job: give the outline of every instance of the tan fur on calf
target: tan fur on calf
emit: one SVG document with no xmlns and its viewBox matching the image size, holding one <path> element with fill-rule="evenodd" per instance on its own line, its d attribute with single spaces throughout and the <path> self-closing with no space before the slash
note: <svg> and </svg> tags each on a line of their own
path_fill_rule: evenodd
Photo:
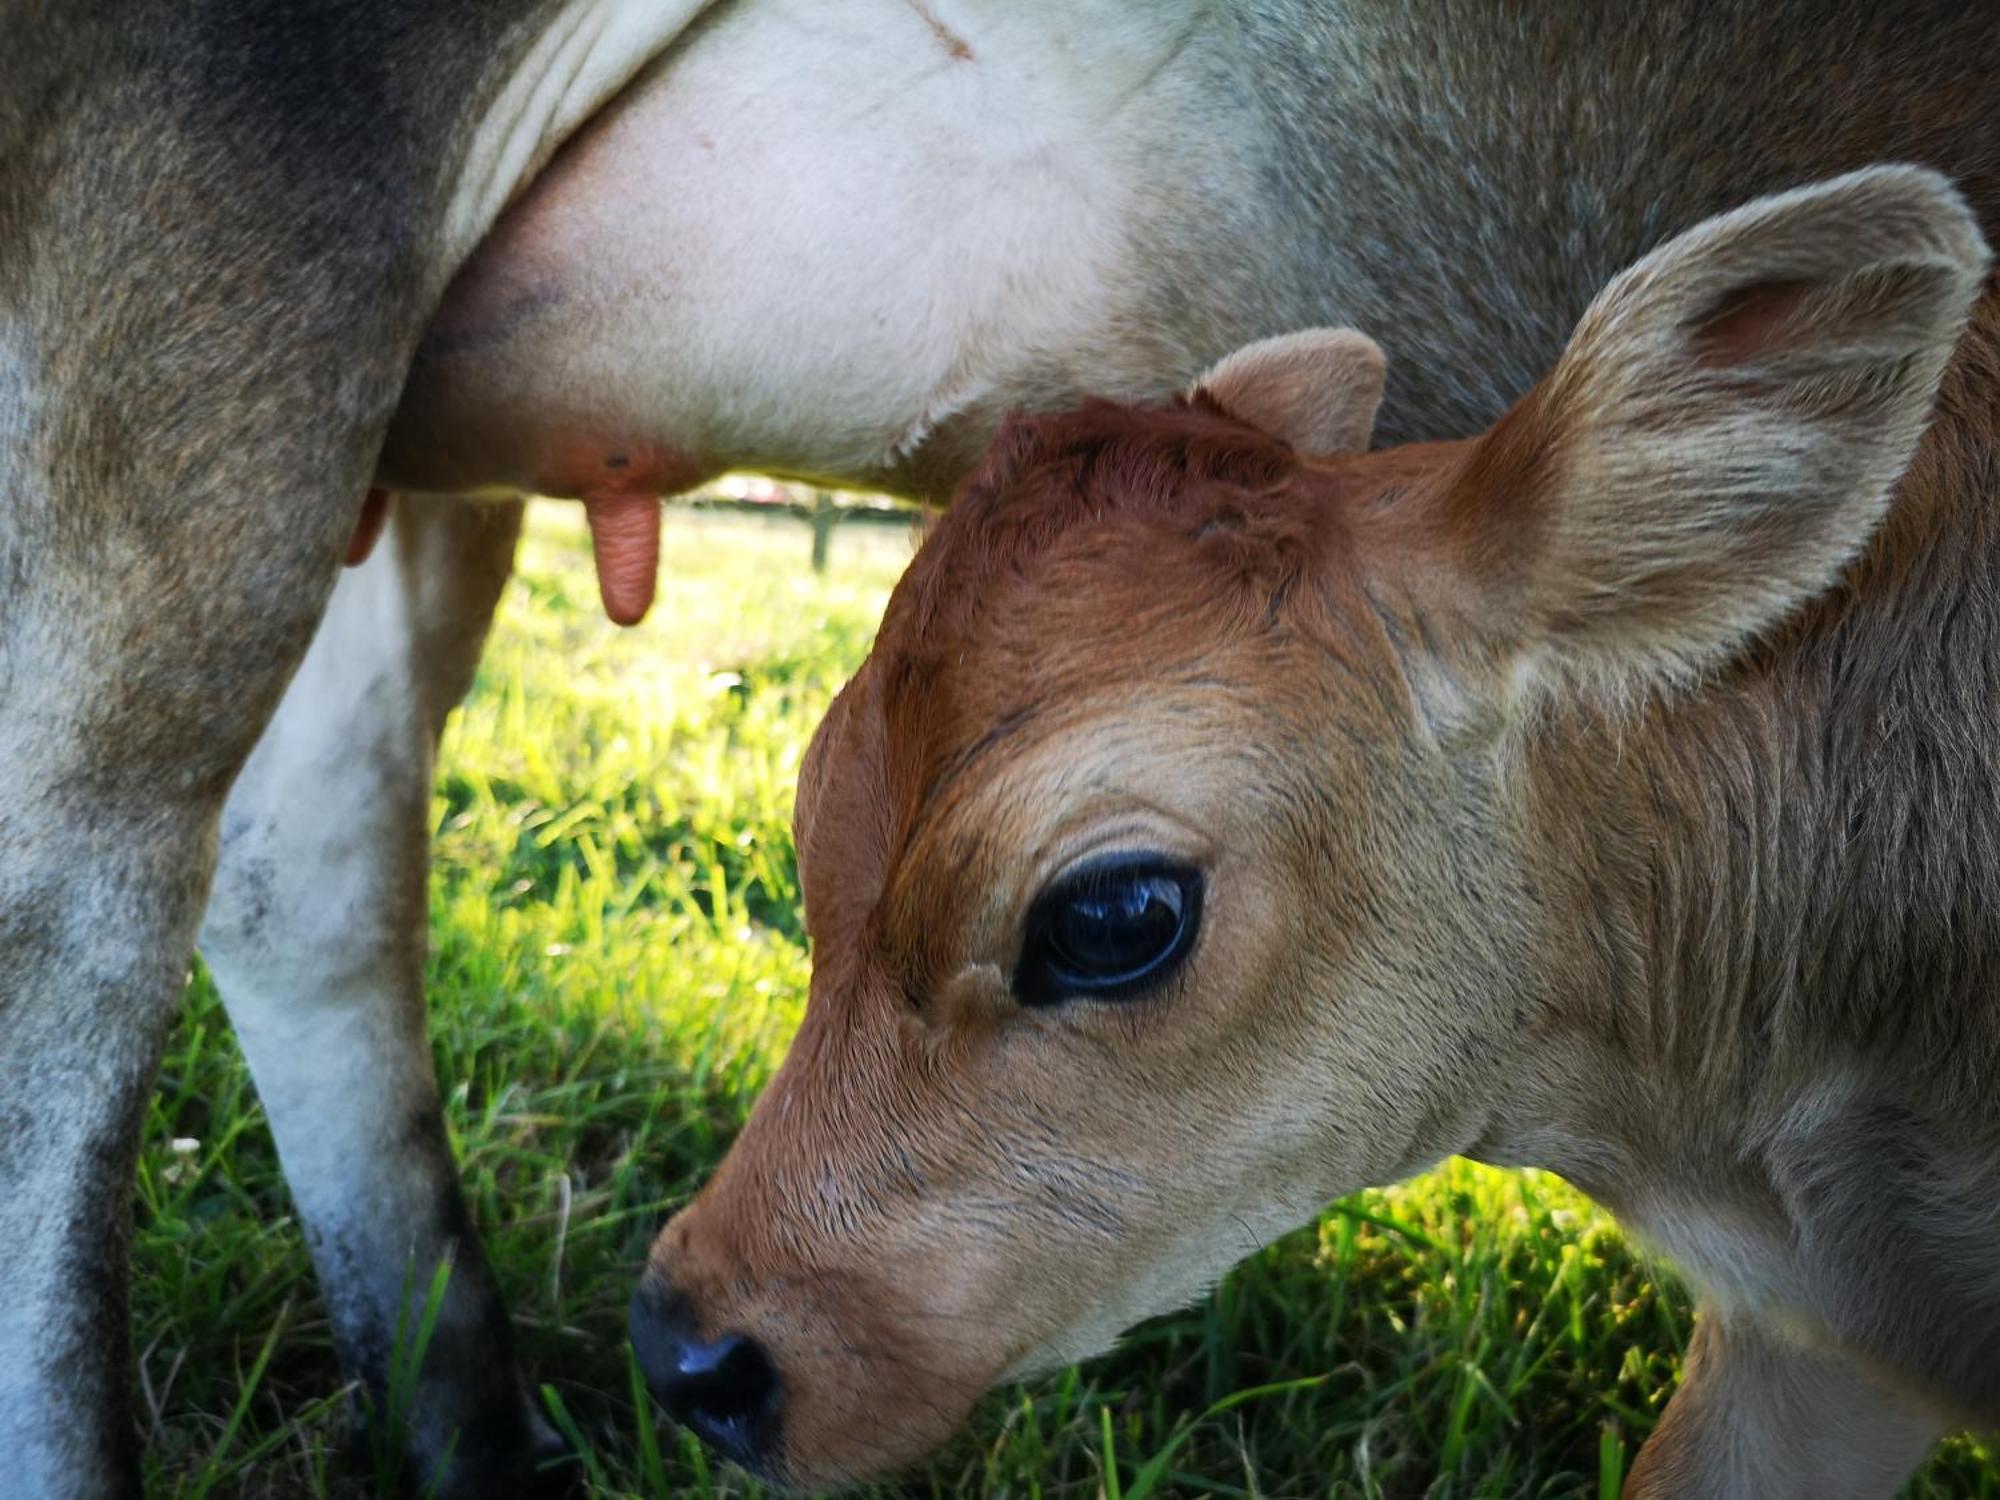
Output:
<svg viewBox="0 0 2000 1500">
<path fill-rule="evenodd" d="M 1943 382 L 1943 422 L 1918 441 L 1987 264 L 1965 204 L 1934 174 L 1888 167 L 1757 202 L 1668 243 L 1606 288 L 1552 375 L 1478 441 L 1309 457 L 1241 416 L 1372 410 L 1379 374 L 1355 364 L 1356 390 L 1305 401 L 1258 349 L 1167 410 L 1096 406 L 1012 423 L 897 589 L 873 654 L 822 726 L 801 781 L 797 832 L 816 972 L 800 1040 L 715 1180 L 662 1237 L 650 1274 L 696 1307 L 705 1331 L 744 1330 L 770 1350 L 786 1389 L 781 1472 L 814 1484 L 878 1472 L 933 1445 L 994 1379 L 1098 1350 L 1335 1195 L 1462 1153 L 1563 1171 L 1681 1262 L 1711 1293 L 1714 1320 L 1634 1494 L 1703 1496 L 1881 1494 L 1953 1417 L 2000 1419 L 2000 1262 L 1989 1233 L 2000 1176 L 2000 806 L 1987 771 L 2000 644 L 1993 296 Z M 1158 977 L 1117 999 L 1027 987 L 1039 911 L 1104 861 L 1199 874 L 1198 933 Z M 1276 362 L 1293 373 L 1329 348 L 1316 338 Z"/>
<path fill-rule="evenodd" d="M 1863 545 L 1911 457 L 1986 261 L 1978 225 L 1935 173 L 1885 167 L 1761 200 L 1679 236 L 1618 277 L 1588 308 L 1555 370 L 1483 443 L 1455 492 L 1452 520 L 1477 547 L 1534 548 L 1522 571 L 1491 576 L 1509 606 L 1529 610 L 1521 644 L 1537 670 L 1595 677 L 1612 684 L 1700 672 L 1827 582 Z"/>
</svg>

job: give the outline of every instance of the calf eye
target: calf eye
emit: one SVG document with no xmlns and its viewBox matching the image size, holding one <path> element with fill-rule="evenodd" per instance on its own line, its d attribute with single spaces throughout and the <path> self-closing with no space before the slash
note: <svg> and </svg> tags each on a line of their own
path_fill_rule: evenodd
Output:
<svg viewBox="0 0 2000 1500">
<path fill-rule="evenodd" d="M 1022 952 L 1014 973 L 1014 991 L 1024 1005 L 1045 1006 L 1073 998 L 1115 999 L 1131 997 L 1163 981 L 1186 959 L 1199 925 L 1203 878 L 1198 870 L 1155 854 L 1121 854 L 1093 861 L 1064 873 L 1037 897 L 1029 913 Z"/>
</svg>

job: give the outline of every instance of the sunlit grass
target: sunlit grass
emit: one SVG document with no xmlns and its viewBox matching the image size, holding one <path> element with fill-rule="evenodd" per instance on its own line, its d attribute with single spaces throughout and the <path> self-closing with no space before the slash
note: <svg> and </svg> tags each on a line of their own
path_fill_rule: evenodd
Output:
<svg viewBox="0 0 2000 1500">
<path fill-rule="evenodd" d="M 553 1414 L 583 1442 L 596 1496 L 749 1495 L 756 1488 L 702 1457 L 637 1404 L 623 1337 L 626 1300 L 654 1226 L 715 1164 L 795 1026 L 807 976 L 789 831 L 792 784 L 812 726 L 863 652 L 911 540 L 893 527 L 843 529 L 825 578 L 810 573 L 805 526 L 677 513 L 668 525 L 660 607 L 641 630 L 617 633 L 599 616 L 581 528 L 572 512 L 538 516 L 473 695 L 448 732 L 435 798 L 431 985 L 434 1050 L 473 1212 L 512 1304 L 530 1371 L 554 1391 Z M 971 1432 L 904 1493 L 1021 1496 L 1610 1496 L 1670 1392 L 1690 1322 L 1684 1294 L 1559 1180 L 1456 1164 L 1409 1185 L 1361 1195 L 1251 1260 L 1202 1306 L 1145 1326 L 1113 1357 L 989 1398 Z M 211 987 L 196 975 L 148 1121 L 140 1178 L 134 1319 L 153 1495 L 360 1496 L 374 1491 L 367 1461 L 351 1461 L 324 1317 L 262 1115 Z M 1960 1439 L 1909 1490 L 1912 1497 L 2000 1497 L 2000 1461 Z"/>
</svg>

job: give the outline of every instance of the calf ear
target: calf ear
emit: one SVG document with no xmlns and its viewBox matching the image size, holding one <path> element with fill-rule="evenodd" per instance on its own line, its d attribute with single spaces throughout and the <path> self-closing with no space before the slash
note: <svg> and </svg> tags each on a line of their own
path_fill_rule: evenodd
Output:
<svg viewBox="0 0 2000 1500">
<path fill-rule="evenodd" d="M 1545 671 L 1618 680 L 1699 673 L 1829 584 L 1869 540 L 1925 429 L 1942 373 L 1988 266 L 1988 250 L 1967 207 L 1944 178 L 1920 168 L 1886 165 L 1755 201 L 1671 240 L 1615 279 L 1587 309 L 1555 371 L 1476 446 L 1448 496 L 1450 534 L 1477 540 L 1463 553 L 1492 582 L 1503 613 L 1519 605 L 1526 682 Z"/>
<path fill-rule="evenodd" d="M 1366 451 L 1385 383 L 1385 358 L 1375 342 L 1359 332 L 1345 329 L 1310 329 L 1261 340 L 1241 348 L 1210 369 L 1193 389 L 1233 415 L 1280 439 L 1304 454 Z"/>
</svg>

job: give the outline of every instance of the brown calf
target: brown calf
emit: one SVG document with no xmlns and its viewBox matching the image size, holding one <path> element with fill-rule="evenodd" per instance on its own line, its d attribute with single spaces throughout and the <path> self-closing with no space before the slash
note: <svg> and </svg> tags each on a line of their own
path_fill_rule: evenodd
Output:
<svg viewBox="0 0 2000 1500">
<path fill-rule="evenodd" d="M 1885 167 L 1757 202 L 1694 228 L 1621 274 L 1590 306 L 1553 373 L 1479 440 L 1364 453 L 1383 363 L 1359 334 L 1300 334 L 1247 348 L 1171 409 L 1109 406 L 1013 422 L 895 593 L 874 653 L 822 726 L 802 777 L 796 831 L 817 968 L 796 1047 L 712 1184 L 661 1236 L 634 1332 L 655 1384 L 696 1428 L 775 1475 L 816 1484 L 868 1475 L 921 1454 L 997 1379 L 1101 1350 L 1130 1322 L 1193 1296 L 1238 1257 L 1343 1192 L 1417 1172 L 1451 1152 L 1561 1171 L 1675 1258 L 1708 1293 L 1685 1384 L 1636 1470 L 1629 1494 L 1759 1496 L 1885 1495 L 1950 1424 L 2000 1419 L 2000 804 L 1991 770 L 2000 728 L 2000 310 L 1983 241 L 1960 199 L 1932 173 Z"/>
</svg>

